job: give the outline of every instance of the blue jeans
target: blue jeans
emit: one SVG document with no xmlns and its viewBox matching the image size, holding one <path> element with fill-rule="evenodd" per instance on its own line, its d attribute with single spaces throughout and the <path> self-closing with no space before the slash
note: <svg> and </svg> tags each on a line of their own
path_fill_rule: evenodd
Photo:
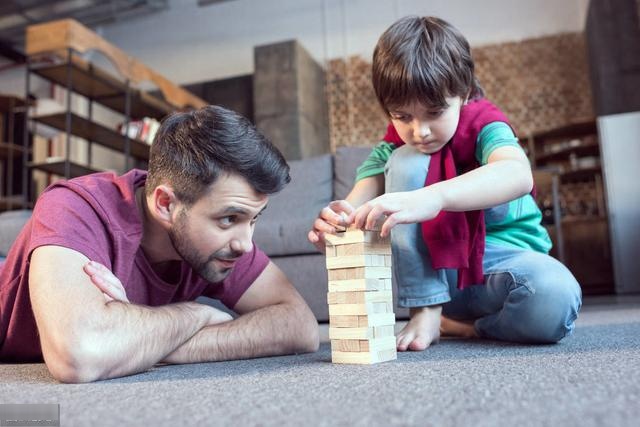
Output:
<svg viewBox="0 0 640 427">
<path fill-rule="evenodd" d="M 507 341 L 533 343 L 554 343 L 571 334 L 581 305 L 581 288 L 569 270 L 557 260 L 545 254 L 509 246 L 487 245 L 483 260 L 485 283 L 469 287 L 462 290 L 457 289 L 457 270 L 436 270 L 432 268 L 428 250 L 423 241 L 420 224 L 400 224 L 391 231 L 391 240 L 393 256 L 393 278 L 398 290 L 398 304 L 403 307 L 419 307 L 443 304 L 443 314 L 455 320 L 473 320 L 478 336 Z M 424 187 L 430 157 L 406 145 L 395 150 L 387 163 L 385 172 L 386 192 L 410 191 Z"/>
</svg>

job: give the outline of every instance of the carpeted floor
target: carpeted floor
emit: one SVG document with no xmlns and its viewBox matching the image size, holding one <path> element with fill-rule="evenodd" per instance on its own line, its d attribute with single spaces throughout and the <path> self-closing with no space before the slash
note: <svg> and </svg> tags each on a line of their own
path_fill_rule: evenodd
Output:
<svg viewBox="0 0 640 427">
<path fill-rule="evenodd" d="M 556 345 L 542 346 L 525 346 L 486 341 L 444 340 L 425 352 L 400 354 L 397 361 L 371 366 L 331 365 L 328 342 L 315 354 L 207 364 L 159 367 L 143 374 L 85 385 L 67 385 L 55 383 L 43 364 L 0 365 L 0 403 L 52 403 L 60 405 L 61 426 L 115 426 L 330 425 L 383 426 L 396 425 L 445 426 L 637 426 L 640 413 L 640 297 L 620 298 L 595 299 L 585 305 L 573 336 Z"/>
</svg>

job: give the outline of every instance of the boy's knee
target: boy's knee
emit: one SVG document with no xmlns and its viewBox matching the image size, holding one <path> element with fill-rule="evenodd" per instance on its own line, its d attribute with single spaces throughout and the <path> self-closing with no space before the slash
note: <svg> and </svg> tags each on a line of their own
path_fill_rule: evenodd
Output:
<svg viewBox="0 0 640 427">
<path fill-rule="evenodd" d="M 565 268 L 567 274 L 557 275 L 547 274 L 545 280 L 541 280 L 532 287 L 532 292 L 527 299 L 525 311 L 530 322 L 526 332 L 528 341 L 542 343 L 555 343 L 572 333 L 581 304 L 581 291 L 579 285 L 571 273 Z"/>
</svg>

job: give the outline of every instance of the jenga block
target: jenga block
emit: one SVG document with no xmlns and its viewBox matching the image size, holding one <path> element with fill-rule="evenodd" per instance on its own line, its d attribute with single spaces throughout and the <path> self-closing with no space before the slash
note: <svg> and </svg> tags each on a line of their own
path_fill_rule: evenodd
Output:
<svg viewBox="0 0 640 427">
<path fill-rule="evenodd" d="M 334 327 L 331 325 L 329 329 L 329 338 L 338 340 L 341 339 L 370 339 L 385 338 L 390 336 L 394 336 L 394 325 L 389 325 L 370 327 Z"/>
<path fill-rule="evenodd" d="M 395 348 L 393 349 L 370 352 L 352 352 L 332 351 L 332 363 L 358 364 L 373 364 L 397 359 L 397 353 Z"/>
<path fill-rule="evenodd" d="M 329 292 L 367 291 L 378 291 L 391 290 L 392 286 L 391 279 L 354 279 L 350 280 L 333 280 L 328 282 L 328 288 Z"/>
<path fill-rule="evenodd" d="M 339 232 L 335 234 L 325 234 L 325 240 L 328 244 L 335 245 L 340 245 L 356 243 L 369 243 L 378 244 L 382 243 L 387 244 L 389 243 L 389 237 L 384 238 L 380 237 L 380 232 L 375 230 L 368 230 L 350 229 L 344 232 Z"/>
<path fill-rule="evenodd" d="M 338 246 L 326 245 L 325 248 L 325 256 L 328 258 L 334 257 L 338 256 L 338 252 L 337 250 Z"/>
<path fill-rule="evenodd" d="M 377 313 L 379 314 L 359 315 L 336 315 L 330 316 L 330 328 L 352 328 L 367 327 L 391 325 L 395 324 L 395 313 Z"/>
<path fill-rule="evenodd" d="M 357 304 L 339 304 L 329 305 L 329 315 L 361 315 L 381 313 L 393 313 L 393 302 L 371 302 L 373 303 Z"/>
<path fill-rule="evenodd" d="M 326 257 L 326 265 L 327 269 L 340 269 L 360 267 L 385 267 L 385 255 L 369 254 L 363 254 L 361 255 Z"/>
<path fill-rule="evenodd" d="M 331 340 L 331 347 L 332 351 L 351 352 L 360 352 L 361 350 L 360 340 L 352 339 L 354 340 L 344 340 Z"/>
<path fill-rule="evenodd" d="M 392 275 L 392 271 L 390 267 L 358 267 L 354 268 L 350 268 L 328 269 L 328 281 L 341 280 L 368 279 L 391 279 Z"/>
<path fill-rule="evenodd" d="M 396 340 L 395 336 L 387 336 L 387 337 L 372 339 L 361 340 L 357 339 L 341 339 L 331 340 L 331 351 L 354 352 L 371 352 L 396 349 Z"/>
<path fill-rule="evenodd" d="M 392 296 L 391 291 L 371 291 L 367 292 L 353 291 L 348 292 L 329 292 L 327 295 L 328 304 L 361 304 L 369 302 L 392 302 Z"/>
<path fill-rule="evenodd" d="M 332 248 L 335 252 L 335 256 L 344 256 L 368 254 L 385 255 L 391 255 L 391 246 L 388 244 L 370 244 L 362 242 L 364 243 L 342 244 L 344 245 L 326 246 Z"/>
</svg>

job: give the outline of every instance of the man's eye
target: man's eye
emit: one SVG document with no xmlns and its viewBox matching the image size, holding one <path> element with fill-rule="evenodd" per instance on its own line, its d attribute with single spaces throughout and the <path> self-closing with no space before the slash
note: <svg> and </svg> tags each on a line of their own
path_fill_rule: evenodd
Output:
<svg viewBox="0 0 640 427">
<path fill-rule="evenodd" d="M 236 222 L 236 220 L 235 216 L 228 216 L 226 217 L 220 218 L 219 221 L 223 226 L 227 226 L 231 225 Z"/>
</svg>

